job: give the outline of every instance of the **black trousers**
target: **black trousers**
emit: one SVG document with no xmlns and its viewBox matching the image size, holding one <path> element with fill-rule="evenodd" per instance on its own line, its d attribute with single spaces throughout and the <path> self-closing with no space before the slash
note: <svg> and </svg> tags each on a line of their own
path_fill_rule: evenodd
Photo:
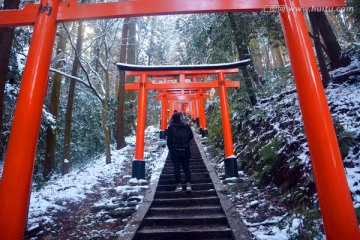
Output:
<svg viewBox="0 0 360 240">
<path fill-rule="evenodd" d="M 190 161 L 190 150 L 182 151 L 175 150 L 171 151 L 171 156 L 174 168 L 174 172 L 176 184 L 177 184 L 181 183 L 181 179 L 180 168 L 181 164 L 185 175 L 185 178 L 186 182 L 190 182 L 191 183 Z"/>
</svg>

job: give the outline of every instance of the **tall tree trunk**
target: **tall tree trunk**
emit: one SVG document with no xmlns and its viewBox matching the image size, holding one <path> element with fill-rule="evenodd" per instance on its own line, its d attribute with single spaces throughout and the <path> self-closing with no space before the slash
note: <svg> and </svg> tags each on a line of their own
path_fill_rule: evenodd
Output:
<svg viewBox="0 0 360 240">
<path fill-rule="evenodd" d="M 275 51 L 273 46 L 270 44 L 269 47 L 270 47 L 270 51 L 271 55 L 273 68 L 278 68 L 279 65 L 278 60 L 276 57 Z"/>
<path fill-rule="evenodd" d="M 258 69 L 260 75 L 262 76 L 264 75 L 264 71 L 263 64 L 262 62 L 260 49 L 259 44 L 257 39 L 254 39 L 251 41 L 253 46 L 254 52 L 252 55 L 254 56 L 254 60 Z"/>
<path fill-rule="evenodd" d="M 128 45 L 127 48 L 127 63 L 130 64 L 136 64 L 137 62 L 137 57 L 136 50 L 137 52 L 136 45 L 137 47 L 136 36 L 136 18 L 130 18 L 129 21 Z M 125 111 L 135 111 L 135 102 L 137 98 L 136 95 L 136 91 L 127 91 L 126 93 L 126 97 L 130 102 L 130 104 L 126 105 L 125 106 Z M 128 77 L 128 81 L 129 83 L 133 83 L 135 79 L 134 77 Z M 135 121 L 135 119 L 131 119 L 130 121 L 131 123 Z"/>
<path fill-rule="evenodd" d="M 276 66 L 282 68 L 286 65 L 284 65 L 284 61 L 282 55 L 280 46 L 280 42 L 277 42 L 277 46 L 274 46 L 274 51 L 277 61 L 278 65 Z"/>
<path fill-rule="evenodd" d="M 68 97 L 66 112 L 65 119 L 65 124 L 64 143 L 62 169 L 62 173 L 63 175 L 67 173 L 68 173 L 70 166 L 71 162 L 70 153 L 71 133 L 72 125 L 72 113 L 74 100 L 75 90 L 76 81 L 72 79 L 71 78 L 70 83 Z M 84 32 L 83 22 L 79 22 L 77 33 L 76 51 L 77 53 L 81 52 L 82 47 L 83 43 L 83 30 Z M 77 76 L 77 74 L 80 64 L 77 56 L 75 56 L 74 59 L 71 75 L 73 76 Z"/>
<path fill-rule="evenodd" d="M 124 130 L 124 119 L 125 97 L 125 72 L 121 70 L 120 75 L 118 93 L 118 100 L 117 117 L 116 132 L 116 136 L 117 148 L 118 150 L 126 146 Z M 124 63 L 125 63 L 126 59 L 127 42 L 129 30 L 129 18 L 125 18 L 124 20 L 122 32 L 122 36 L 120 52 L 120 57 L 119 62 Z"/>
<path fill-rule="evenodd" d="M 271 65 L 270 61 L 269 52 L 267 48 L 266 42 L 264 41 L 262 41 L 263 46 L 263 50 L 265 58 L 265 65 L 267 70 L 270 70 L 271 69 Z"/>
<path fill-rule="evenodd" d="M 310 21 L 310 22 L 313 32 L 314 42 L 317 58 L 319 64 L 320 70 L 322 76 L 322 80 L 324 88 L 326 88 L 330 81 L 330 78 L 326 64 L 325 58 L 322 50 L 320 38 L 319 33 L 319 28 L 316 16 L 315 17 L 316 12 L 310 12 L 308 13 Z"/>
<path fill-rule="evenodd" d="M 53 126 L 48 126 L 46 132 L 46 149 L 45 154 L 44 169 L 43 176 L 46 181 L 48 181 L 53 173 L 56 167 L 56 131 L 51 127 Z M 56 123 L 58 119 L 58 113 L 60 98 L 61 82 L 62 76 L 56 72 L 53 77 L 52 91 L 51 96 L 49 112 L 55 117 Z M 65 52 L 66 48 L 66 41 L 67 43 L 65 31 L 66 30 L 62 29 L 59 36 L 58 40 L 57 49 L 57 54 L 62 53 L 60 52 Z M 60 68 L 62 64 L 61 63 L 57 63 L 55 68 Z"/>
<path fill-rule="evenodd" d="M 317 20 L 320 33 L 327 49 L 327 53 L 331 62 L 331 69 L 335 69 L 337 68 L 346 66 L 350 64 L 350 57 L 342 54 L 342 50 L 330 25 L 328 21 L 324 12 L 314 12 L 313 14 Z"/>
<path fill-rule="evenodd" d="M 0 30 L 0 160 L 2 159 L 3 153 L 5 149 L 4 143 L 4 139 L 2 137 L 3 118 L 4 110 L 4 93 L 9 62 L 12 45 L 13 40 L 14 36 L 14 28 L 10 27 L 2 27 Z M 4 0 L 4 10 L 9 9 L 18 9 L 19 7 L 20 0 Z"/>
<path fill-rule="evenodd" d="M 229 20 L 234 34 L 235 42 L 239 58 L 239 60 L 243 60 L 244 58 L 244 54 L 242 44 L 243 42 L 241 38 L 241 34 L 237 25 L 236 24 L 235 20 L 234 15 L 233 13 L 228 13 L 228 18 Z M 244 77 L 244 81 L 248 95 L 249 95 L 250 102 L 252 106 L 256 105 L 257 101 L 257 100 L 252 84 L 252 79 L 249 72 L 247 68 L 243 68 L 242 71 Z"/>
<path fill-rule="evenodd" d="M 109 98 L 109 90 L 110 80 L 109 73 L 110 72 L 106 71 L 105 78 L 105 97 L 102 102 L 102 124 L 105 137 L 106 158 L 106 164 L 112 163 L 111 162 L 111 155 L 110 142 L 111 140 L 110 131 L 107 125 L 107 110 L 108 108 L 107 101 Z M 107 58 L 109 57 L 108 55 Z"/>
<path fill-rule="evenodd" d="M 132 64 L 136 64 L 136 24 L 136 18 L 133 18 L 129 19 L 129 29 L 128 38 L 127 55 L 127 63 Z"/>
<path fill-rule="evenodd" d="M 154 47 L 154 36 L 155 24 L 156 26 L 154 19 L 156 19 L 151 17 L 149 21 L 150 27 L 151 25 L 150 31 L 150 35 L 149 48 L 147 53 L 148 57 L 148 61 L 147 65 L 151 65 L 151 60 L 153 59 L 154 53 L 153 54 L 154 50 L 153 51 Z"/>
<path fill-rule="evenodd" d="M 327 15 L 332 23 L 338 27 L 340 31 L 345 33 L 344 35 L 346 39 L 346 41 L 350 42 L 354 42 L 355 40 L 355 35 L 350 31 L 349 27 L 350 25 L 351 27 L 351 22 L 349 26 L 349 22 L 346 22 L 346 18 L 344 20 L 341 16 L 341 14 L 336 14 L 336 15 L 332 12 L 328 12 Z M 348 20 L 350 18 L 348 17 L 347 17 Z"/>
</svg>

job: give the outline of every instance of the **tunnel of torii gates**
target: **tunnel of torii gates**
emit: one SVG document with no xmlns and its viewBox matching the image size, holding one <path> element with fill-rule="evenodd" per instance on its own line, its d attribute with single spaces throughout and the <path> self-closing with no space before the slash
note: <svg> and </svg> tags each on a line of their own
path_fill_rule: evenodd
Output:
<svg viewBox="0 0 360 240">
<path fill-rule="evenodd" d="M 293 73 L 308 142 L 314 176 L 326 235 L 328 239 L 360 239 L 359 229 L 337 141 L 335 132 L 317 64 L 303 13 L 300 9 L 327 9 L 347 6 L 344 0 L 199 0 L 136 0 L 132 1 L 83 4 L 78 4 L 78 0 L 40 0 L 40 4 L 26 4 L 23 9 L 15 10 L 0 10 L 0 27 L 11 27 L 29 25 L 34 25 L 33 33 L 22 79 L 6 154 L 0 187 L 0 238 L 5 240 L 22 239 L 26 223 L 37 140 L 43 104 L 48 83 L 48 75 L 57 27 L 58 23 L 76 21 L 99 19 L 174 14 L 191 14 L 229 12 L 264 12 L 277 10 L 279 13 Z M 146 81 L 146 74 L 142 73 L 140 77 L 143 85 Z M 140 92 L 146 91 L 145 87 L 141 87 L 139 96 L 145 96 Z M 144 105 L 138 107 L 144 110 Z M 141 156 L 135 158 L 140 161 Z M 140 104 L 144 103 L 143 99 Z"/>
<path fill-rule="evenodd" d="M 225 74 L 238 74 L 239 68 L 244 67 L 250 63 L 250 60 L 244 60 L 239 62 L 224 64 L 198 65 L 188 66 L 139 66 L 120 63 L 116 65 L 120 71 L 125 71 L 125 76 L 135 76 L 139 77 L 139 81 L 134 83 L 125 85 L 126 90 L 139 90 L 138 105 L 138 113 L 136 135 L 136 144 L 135 157 L 132 168 L 132 177 L 145 179 L 144 142 L 144 136 L 146 121 L 146 96 L 147 90 L 155 90 L 158 92 L 157 99 L 161 100 L 162 104 L 160 134 L 160 138 L 165 139 L 165 132 L 167 127 L 168 113 L 168 103 L 170 100 L 170 116 L 174 110 L 183 111 L 188 107 L 192 109 L 190 112 L 195 120 L 199 117 L 200 132 L 204 137 L 206 134 L 206 125 L 204 101 L 209 97 L 208 91 L 212 88 L 218 88 L 221 108 L 222 121 L 225 150 L 225 173 L 227 177 L 238 177 L 238 173 L 236 159 L 234 155 L 230 118 L 226 88 L 231 87 L 240 87 L 240 83 L 236 81 L 225 80 Z M 217 80 L 212 79 L 207 81 L 208 75 L 217 75 Z M 147 80 L 151 77 L 151 81 Z"/>
</svg>

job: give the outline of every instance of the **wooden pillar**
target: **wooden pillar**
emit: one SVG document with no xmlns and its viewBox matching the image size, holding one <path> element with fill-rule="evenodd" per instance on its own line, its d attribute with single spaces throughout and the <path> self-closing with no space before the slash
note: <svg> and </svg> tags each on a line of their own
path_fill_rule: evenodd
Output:
<svg viewBox="0 0 360 240">
<path fill-rule="evenodd" d="M 199 105 L 199 112 L 200 130 L 199 128 L 201 136 L 204 137 L 207 135 L 206 120 L 205 105 L 204 100 L 203 93 L 200 93 L 198 101 Z"/>
<path fill-rule="evenodd" d="M 238 170 L 236 158 L 234 155 L 233 143 L 232 138 L 232 133 L 230 119 L 230 115 L 227 95 L 225 83 L 225 77 L 223 72 L 219 72 L 218 75 L 219 93 L 221 109 L 222 121 L 224 139 L 225 151 L 225 173 L 226 177 L 238 177 Z"/>
<path fill-rule="evenodd" d="M 146 104 L 147 90 L 146 88 L 147 76 L 145 73 L 141 73 L 140 80 L 139 98 L 138 103 L 138 116 L 136 134 L 136 144 L 135 159 L 132 165 L 132 178 L 145 179 L 145 171 L 144 150 L 144 146 L 146 118 Z"/>
<path fill-rule="evenodd" d="M 360 239 L 358 224 L 345 174 L 340 152 L 328 105 L 314 54 L 303 14 L 301 11 L 287 11 L 286 9 L 294 9 L 299 8 L 299 0 L 279 0 L 279 4 L 285 6 L 285 10 L 280 13 L 281 20 L 285 38 L 289 51 L 290 60 L 293 72 L 308 141 L 315 181 L 317 189 L 324 226 L 326 235 L 328 239 Z"/>
<path fill-rule="evenodd" d="M 161 120 L 160 138 L 160 139 L 164 139 L 166 138 L 167 120 L 167 103 L 168 101 L 166 96 L 165 93 L 162 97 L 162 103 Z"/>
<path fill-rule="evenodd" d="M 43 104 L 46 92 L 48 81 L 48 74 L 54 42 L 57 24 L 56 19 L 60 0 L 42 0 L 41 5 L 36 20 L 33 33 L 19 94 L 10 135 L 0 187 L 0 239 L 22 239 L 25 230 L 30 194 L 36 148 Z"/>
</svg>

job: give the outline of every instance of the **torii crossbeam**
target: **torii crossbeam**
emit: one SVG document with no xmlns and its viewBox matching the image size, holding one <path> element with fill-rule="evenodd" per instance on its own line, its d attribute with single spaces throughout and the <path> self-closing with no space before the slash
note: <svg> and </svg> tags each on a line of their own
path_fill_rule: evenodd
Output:
<svg viewBox="0 0 360 240">
<path fill-rule="evenodd" d="M 42 109 L 47 86 L 47 80 L 57 23 L 64 22 L 108 18 L 174 14 L 195 13 L 261 11 L 279 12 L 293 72 L 308 141 L 314 175 L 326 234 L 329 239 L 360 239 L 359 229 L 347 182 L 335 132 L 317 64 L 302 11 L 316 9 L 320 7 L 329 7 L 335 10 L 339 7 L 345 7 L 344 0 L 198 0 L 156 0 L 156 5 L 153 0 L 140 0 L 93 4 L 78 4 L 78 0 L 41 0 L 41 4 L 27 4 L 24 9 L 0 11 L 0 26 L 17 26 L 34 24 L 34 30 L 24 71 L 5 159 L 4 168 L 0 185 L 0 239 L 21 239 L 25 228 L 35 154 Z"/>
</svg>

